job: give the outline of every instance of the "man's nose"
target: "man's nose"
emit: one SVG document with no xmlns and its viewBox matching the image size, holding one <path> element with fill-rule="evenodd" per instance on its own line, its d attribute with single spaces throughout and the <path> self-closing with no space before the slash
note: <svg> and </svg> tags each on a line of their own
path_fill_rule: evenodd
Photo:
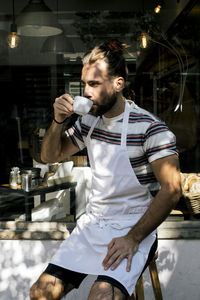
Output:
<svg viewBox="0 0 200 300">
<path fill-rule="evenodd" d="M 92 97 L 90 87 L 87 85 L 85 85 L 84 90 L 84 96 L 88 98 L 89 99 Z"/>
</svg>

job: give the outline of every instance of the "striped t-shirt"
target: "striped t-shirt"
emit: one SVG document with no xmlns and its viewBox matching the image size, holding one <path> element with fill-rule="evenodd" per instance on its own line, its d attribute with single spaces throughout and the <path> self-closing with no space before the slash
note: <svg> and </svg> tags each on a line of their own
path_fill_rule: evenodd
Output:
<svg viewBox="0 0 200 300">
<path fill-rule="evenodd" d="M 176 144 L 176 139 L 174 135 L 162 121 L 149 112 L 139 107 L 133 103 L 131 106 L 127 136 L 127 149 L 131 164 L 140 184 L 147 186 L 151 191 L 160 189 L 152 170 L 150 163 L 157 159 L 177 153 Z M 121 142 L 121 137 L 123 114 L 113 118 L 106 118 L 103 115 L 97 123 L 92 133 L 91 138 L 101 141 L 103 143 L 107 143 L 111 144 L 115 147 L 119 146 Z M 75 124 L 66 132 L 72 139 L 72 140 L 81 150 L 85 148 L 85 141 L 88 133 L 96 117 L 90 114 L 79 117 Z"/>
</svg>

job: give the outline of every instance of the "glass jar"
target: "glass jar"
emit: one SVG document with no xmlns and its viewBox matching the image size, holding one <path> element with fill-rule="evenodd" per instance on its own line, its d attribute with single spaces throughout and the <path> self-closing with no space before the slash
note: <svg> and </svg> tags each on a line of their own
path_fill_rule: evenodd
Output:
<svg viewBox="0 0 200 300">
<path fill-rule="evenodd" d="M 9 180 L 9 184 L 11 188 L 17 189 L 19 184 L 20 184 L 20 171 L 18 167 L 13 167 L 10 172 Z"/>
<path fill-rule="evenodd" d="M 17 189 L 17 173 L 13 170 L 11 170 L 9 180 L 9 184 L 11 188 L 16 189 Z"/>
<path fill-rule="evenodd" d="M 27 173 L 22 173 L 21 178 L 21 185 L 22 189 L 26 191 L 30 191 L 30 190 L 32 186 L 32 173 L 29 169 L 28 171 L 25 172 Z"/>
</svg>

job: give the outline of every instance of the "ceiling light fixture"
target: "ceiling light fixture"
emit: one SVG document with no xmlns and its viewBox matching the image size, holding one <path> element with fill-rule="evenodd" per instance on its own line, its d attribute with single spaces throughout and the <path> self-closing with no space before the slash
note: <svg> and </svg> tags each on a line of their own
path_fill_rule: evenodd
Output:
<svg viewBox="0 0 200 300">
<path fill-rule="evenodd" d="M 17 24 L 15 23 L 15 19 L 14 4 L 14 0 L 12 0 L 12 6 L 13 12 L 11 28 L 11 34 L 7 37 L 7 41 L 9 46 L 11 49 L 16 48 L 19 44 L 20 39 L 18 35 L 17 34 Z"/>
<path fill-rule="evenodd" d="M 69 38 L 66 37 L 63 32 L 61 34 L 57 35 L 51 36 L 47 38 L 42 46 L 41 51 L 43 53 L 48 53 L 61 54 L 65 54 L 74 53 L 74 48 Z M 57 1 L 57 18 L 58 16 L 58 0 Z"/>
<path fill-rule="evenodd" d="M 42 46 L 41 51 L 43 53 L 48 53 L 63 54 L 74 53 L 74 49 L 72 44 L 70 40 L 63 34 L 58 34 L 60 35 L 52 36 L 47 38 Z"/>
<path fill-rule="evenodd" d="M 156 5 L 154 9 L 154 12 L 157 14 L 159 14 L 161 10 L 161 9 L 163 6 L 163 1 L 161 0 L 160 1 L 156 1 Z"/>
<path fill-rule="evenodd" d="M 29 1 L 28 5 L 24 7 L 24 8 L 20 14 L 17 19 L 18 29 L 19 34 L 25 36 L 32 36 L 36 37 L 45 36 L 50 36 L 59 34 L 62 32 L 62 28 L 60 24 L 58 23 L 56 14 L 53 13 L 46 5 L 43 0 L 29 0 Z"/>
<path fill-rule="evenodd" d="M 139 47 L 144 49 L 148 47 L 148 45 L 149 37 L 147 33 L 144 32 L 143 31 L 139 37 L 138 41 L 139 43 Z"/>
<path fill-rule="evenodd" d="M 161 7 L 161 5 L 157 5 L 154 9 L 154 11 L 156 14 L 160 13 Z"/>
<path fill-rule="evenodd" d="M 146 49 L 148 47 L 148 43 L 150 38 L 148 34 L 149 32 L 149 20 L 148 20 L 144 5 L 144 0 L 142 0 L 142 15 L 141 19 L 142 23 L 140 23 L 140 34 L 137 40 L 137 46 L 138 44 L 139 48 Z"/>
</svg>

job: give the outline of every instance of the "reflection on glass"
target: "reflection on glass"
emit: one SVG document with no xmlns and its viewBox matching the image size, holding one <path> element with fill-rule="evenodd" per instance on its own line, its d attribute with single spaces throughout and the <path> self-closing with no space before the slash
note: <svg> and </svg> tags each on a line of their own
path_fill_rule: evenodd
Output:
<svg viewBox="0 0 200 300">
<path fill-rule="evenodd" d="M 20 38 L 19 37 L 16 32 L 11 32 L 11 33 L 8 37 L 8 44 L 10 48 L 14 48 L 18 47 Z"/>
<path fill-rule="evenodd" d="M 141 33 L 140 37 L 139 38 L 139 47 L 141 48 L 145 48 L 143 49 L 147 48 L 148 44 L 149 37 L 148 36 L 146 33 Z"/>
</svg>

